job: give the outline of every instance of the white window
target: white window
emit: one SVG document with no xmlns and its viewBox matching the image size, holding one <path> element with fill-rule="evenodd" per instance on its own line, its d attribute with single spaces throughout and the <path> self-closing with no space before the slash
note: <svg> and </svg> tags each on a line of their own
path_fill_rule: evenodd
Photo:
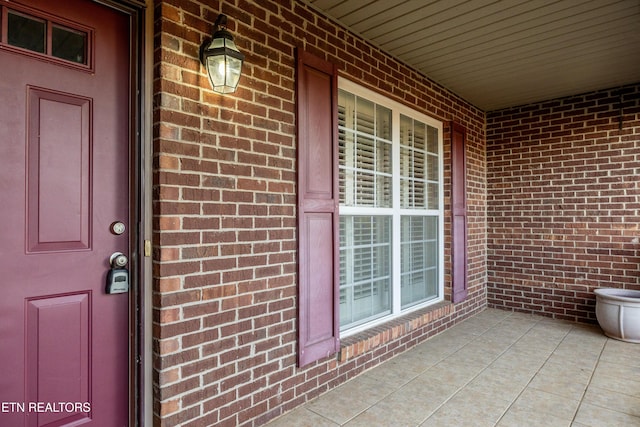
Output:
<svg viewBox="0 0 640 427">
<path fill-rule="evenodd" d="M 442 123 L 344 79 L 339 78 L 339 157 L 340 217 L 340 327 L 344 334 L 353 333 L 412 310 L 443 300 L 443 237 Z"/>
</svg>

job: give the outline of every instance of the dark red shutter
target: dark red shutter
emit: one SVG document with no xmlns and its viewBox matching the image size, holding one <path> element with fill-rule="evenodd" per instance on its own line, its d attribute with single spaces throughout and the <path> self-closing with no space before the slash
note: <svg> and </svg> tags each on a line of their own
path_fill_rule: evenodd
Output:
<svg viewBox="0 0 640 427">
<path fill-rule="evenodd" d="M 298 51 L 297 66 L 298 206 L 299 271 L 298 284 L 298 365 L 302 366 L 339 351 L 339 332 L 338 309 L 339 299 L 338 184 L 337 73 L 336 66 L 304 51 Z"/>
<path fill-rule="evenodd" d="M 467 209 L 466 186 L 466 157 L 465 146 L 466 132 L 465 128 L 457 124 L 451 123 L 452 141 L 452 184 L 451 195 L 452 199 L 451 203 L 452 209 L 452 302 L 455 303 L 462 301 L 467 297 L 467 278 L 468 274 L 467 241 Z"/>
</svg>

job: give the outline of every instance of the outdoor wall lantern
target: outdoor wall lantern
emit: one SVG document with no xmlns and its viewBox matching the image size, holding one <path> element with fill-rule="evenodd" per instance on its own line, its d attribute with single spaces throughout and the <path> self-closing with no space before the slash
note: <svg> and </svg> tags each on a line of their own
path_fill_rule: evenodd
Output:
<svg viewBox="0 0 640 427">
<path fill-rule="evenodd" d="M 227 22 L 227 16 L 223 14 L 219 14 L 215 22 L 215 30 L 209 43 L 207 39 L 200 48 L 200 60 L 205 67 L 211 84 L 214 91 L 220 93 L 231 93 L 236 90 L 240 77 L 244 56 L 238 49 L 233 41 L 233 37 L 230 32 L 226 30 Z"/>
</svg>

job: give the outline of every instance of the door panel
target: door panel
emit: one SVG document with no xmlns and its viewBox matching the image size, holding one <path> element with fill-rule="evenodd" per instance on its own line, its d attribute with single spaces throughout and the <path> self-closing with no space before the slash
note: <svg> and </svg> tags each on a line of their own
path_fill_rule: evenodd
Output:
<svg viewBox="0 0 640 427">
<path fill-rule="evenodd" d="M 3 71 L 0 80 L 0 218 L 2 226 L 0 253 L 0 399 L 5 405 L 0 413 L 0 426 L 62 426 L 67 425 L 128 426 L 129 386 L 129 294 L 106 295 L 105 287 L 110 255 L 116 251 L 129 255 L 129 161 L 130 19 L 128 15 L 88 0 L 67 0 L 60 2 L 45 0 L 0 1 L 5 24 L 8 9 L 22 18 L 14 20 L 18 32 L 22 23 L 44 22 L 46 37 L 59 39 L 45 40 L 45 53 L 8 45 L 7 25 L 1 26 L 0 65 Z M 121 220 L 126 226 L 126 231 L 119 235 L 111 232 L 111 223 Z M 23 46 L 32 46 L 32 33 L 14 36 Z M 74 45 L 67 48 L 62 41 L 68 33 Z"/>
<path fill-rule="evenodd" d="M 92 127 L 92 100 L 72 95 L 53 92 L 38 88 L 28 87 L 28 108 L 26 122 L 28 131 L 27 140 L 27 215 L 28 252 L 56 251 L 78 249 L 89 249 L 89 233 L 92 223 L 90 204 L 90 193 L 92 186 L 89 173 L 92 162 L 90 131 Z"/>
<path fill-rule="evenodd" d="M 89 418 L 89 414 L 76 409 L 76 403 L 90 402 L 90 365 L 88 364 L 90 349 L 89 333 L 92 329 L 89 309 L 91 305 L 91 294 L 85 292 L 80 294 L 35 299 L 27 302 L 26 330 L 27 334 L 26 363 L 26 392 L 27 402 L 68 402 L 74 404 L 60 413 L 46 411 L 39 415 L 38 425 L 46 425 L 55 421 L 66 423 Z M 72 324 L 69 319 L 77 319 Z"/>
</svg>

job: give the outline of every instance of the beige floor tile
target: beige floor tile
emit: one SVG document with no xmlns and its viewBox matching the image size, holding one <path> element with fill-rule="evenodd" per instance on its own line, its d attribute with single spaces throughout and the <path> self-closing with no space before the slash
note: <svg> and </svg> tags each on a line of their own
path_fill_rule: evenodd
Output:
<svg viewBox="0 0 640 427">
<path fill-rule="evenodd" d="M 466 364 L 470 363 L 474 364 L 487 366 L 497 359 L 501 355 L 499 353 L 475 344 L 476 343 L 471 343 L 449 356 L 446 360 L 454 364 Z"/>
<path fill-rule="evenodd" d="M 609 339 L 602 353 L 601 360 L 611 363 L 621 364 L 627 366 L 640 367 L 640 344 L 623 342 L 617 340 Z"/>
<path fill-rule="evenodd" d="M 532 355 L 538 355 L 545 358 L 549 357 L 557 348 L 559 344 L 559 341 L 546 339 L 535 335 L 525 334 L 522 338 L 515 343 L 511 348 L 517 351 L 522 351 Z"/>
<path fill-rule="evenodd" d="M 604 349 L 612 351 L 619 353 L 626 353 L 636 355 L 640 352 L 640 343 L 632 343 L 620 340 L 608 338 Z"/>
<path fill-rule="evenodd" d="M 546 321 L 541 321 L 532 327 L 528 332 L 526 336 L 535 337 L 544 339 L 556 342 L 562 341 L 565 337 L 571 330 L 572 326 L 564 323 L 558 323 Z"/>
<path fill-rule="evenodd" d="M 570 321 L 561 320 L 555 319 L 548 317 L 541 317 L 539 324 L 548 325 L 549 328 L 561 329 L 570 330 L 575 327 L 575 323 Z"/>
<path fill-rule="evenodd" d="M 513 345 L 516 348 L 526 347 L 529 351 L 532 349 L 539 352 L 547 357 L 557 350 L 561 342 L 561 339 L 559 339 L 542 335 L 528 333 L 519 341 Z"/>
<path fill-rule="evenodd" d="M 329 393 L 337 393 L 341 396 L 353 396 L 367 404 L 373 404 L 393 392 L 382 380 L 368 376 L 361 375 L 345 383 Z"/>
<path fill-rule="evenodd" d="M 495 359 L 496 358 L 507 350 L 513 343 L 505 341 L 501 341 L 494 339 L 487 338 L 483 335 L 474 341 L 468 344 L 459 351 L 472 352 L 479 352 L 486 353 L 491 356 Z"/>
<path fill-rule="evenodd" d="M 490 426 L 494 426 L 502 416 L 510 405 L 510 401 L 500 399 L 480 391 L 465 388 L 456 394 L 429 417 L 421 426 L 455 426 L 459 425 Z"/>
<path fill-rule="evenodd" d="M 592 386 L 587 389 L 584 399 L 584 402 L 592 405 L 598 406 L 637 417 L 640 417 L 640 398 L 617 392 Z"/>
<path fill-rule="evenodd" d="M 425 411 L 432 412 L 457 392 L 461 388 L 454 384 L 428 380 L 426 377 L 419 377 L 404 387 L 392 394 L 386 397 L 381 403 L 399 406 L 408 406 L 409 411 L 412 407 L 419 408 Z"/>
<path fill-rule="evenodd" d="M 469 362 L 461 365 L 460 363 L 455 363 L 448 359 L 446 359 L 426 371 L 418 377 L 421 381 L 430 380 L 442 383 L 449 384 L 460 387 L 468 383 L 484 369 L 485 369 L 486 365 Z"/>
<path fill-rule="evenodd" d="M 548 356 L 537 354 L 528 353 L 522 349 L 516 349 L 512 347 L 505 352 L 492 363 L 490 367 L 512 372 L 517 372 L 530 378 L 534 376 L 536 372 L 540 369 L 546 361 Z"/>
<path fill-rule="evenodd" d="M 497 424 L 497 427 L 568 427 L 572 425 L 572 421 L 555 417 L 555 416 L 542 412 L 524 409 L 514 409 L 510 408 Z"/>
<path fill-rule="evenodd" d="M 523 392 L 514 403 L 510 409 L 516 411 L 526 411 L 537 412 L 550 415 L 556 418 L 567 420 L 568 423 L 573 419 L 578 407 L 580 403 L 580 399 L 570 399 L 554 394 L 528 387 Z"/>
<path fill-rule="evenodd" d="M 446 330 L 431 339 L 435 342 L 441 341 L 438 343 L 446 347 L 452 347 L 457 349 L 465 345 L 469 342 L 474 340 L 477 336 L 476 334 L 470 333 L 462 329 L 458 329 L 457 326 L 450 329 Z"/>
<path fill-rule="evenodd" d="M 492 329 L 478 338 L 477 341 L 485 345 L 490 347 L 495 348 L 501 352 L 503 352 L 513 345 L 518 340 L 520 336 L 513 338 L 504 335 Z"/>
<path fill-rule="evenodd" d="M 512 319 L 520 319 L 525 320 L 536 323 L 543 320 L 545 320 L 548 318 L 529 313 L 519 312 L 512 312 L 509 317 L 510 321 Z"/>
<path fill-rule="evenodd" d="M 418 375 L 436 364 L 444 358 L 442 357 L 431 354 L 428 352 L 421 353 L 414 351 L 410 351 L 395 357 L 396 361 Z"/>
<path fill-rule="evenodd" d="M 475 336 L 480 336 L 496 324 L 493 322 L 480 321 L 476 322 L 474 317 L 456 325 L 457 332 Z"/>
<path fill-rule="evenodd" d="M 530 380 L 530 376 L 522 375 L 518 372 L 493 368 L 488 368 L 482 372 L 465 387 L 471 390 L 475 390 L 487 393 L 499 399 L 510 401 L 514 401 L 524 389 Z"/>
<path fill-rule="evenodd" d="M 574 425 L 580 425 L 592 427 L 636 427 L 640 426 L 640 418 L 627 414 L 618 412 L 601 407 L 582 402 L 576 416 Z"/>
<path fill-rule="evenodd" d="M 509 317 L 492 329 L 499 331 L 507 335 L 519 335 L 521 336 L 528 332 L 530 329 L 534 327 L 537 322 L 531 320 Z"/>
<path fill-rule="evenodd" d="M 529 387 L 532 388 L 561 396 L 571 399 L 580 400 L 583 395 L 592 375 L 592 370 L 569 364 L 563 364 L 547 361 L 530 382 Z"/>
<path fill-rule="evenodd" d="M 438 337 L 436 337 L 418 345 L 414 349 L 410 350 L 412 354 L 427 358 L 428 360 L 436 363 L 447 357 L 465 345 L 465 343 L 461 343 L 458 347 L 454 347 L 446 343 L 446 339 L 439 339 L 439 341 L 433 341 Z"/>
<path fill-rule="evenodd" d="M 592 372 L 599 358 L 599 353 L 582 352 L 580 348 L 572 348 L 570 349 L 561 345 L 550 355 L 548 361 L 567 366 L 586 369 Z"/>
<path fill-rule="evenodd" d="M 454 411 L 439 410 L 422 423 L 419 427 L 491 427 L 495 426 L 495 422 L 490 419 L 475 418 L 466 414 L 462 414 Z"/>
<path fill-rule="evenodd" d="M 416 348 L 418 352 L 428 352 L 438 356 L 440 359 L 444 358 L 460 349 L 470 342 L 475 338 L 473 335 L 465 334 L 459 334 L 454 332 L 446 331 L 430 339 Z"/>
<path fill-rule="evenodd" d="M 499 339 L 506 340 L 512 344 L 522 337 L 530 328 L 511 328 L 510 325 L 504 322 L 491 329 L 486 332 L 481 336 L 486 337 L 494 337 L 495 339 Z"/>
<path fill-rule="evenodd" d="M 392 392 L 381 380 L 361 375 L 349 381 L 337 388 L 309 402 L 306 407 L 315 413 L 338 424 L 342 424 L 359 414 Z"/>
<path fill-rule="evenodd" d="M 395 358 L 394 358 L 362 374 L 367 377 L 372 378 L 383 384 L 391 391 L 409 382 L 419 374 L 405 366 Z"/>
<path fill-rule="evenodd" d="M 476 319 L 490 323 L 494 325 L 508 318 L 511 314 L 510 312 L 502 310 L 487 309 L 475 315 L 472 319 Z"/>
<path fill-rule="evenodd" d="M 341 425 L 345 423 L 370 407 L 372 405 L 363 402 L 360 396 L 345 396 L 334 392 L 330 392 L 310 402 L 306 406 L 307 409 L 339 425 Z"/>
<path fill-rule="evenodd" d="M 518 338 L 514 339 L 511 339 L 507 337 L 493 336 L 495 335 L 485 334 L 478 339 L 474 344 L 480 348 L 489 349 L 493 352 L 498 356 L 500 356 L 510 350 L 515 343 L 517 342 Z"/>
<path fill-rule="evenodd" d="M 599 326 L 595 325 L 587 324 L 577 323 L 573 325 L 573 329 L 572 327 L 571 335 L 581 335 L 585 337 L 590 337 L 595 338 L 606 341 L 607 339 L 602 330 Z"/>
<path fill-rule="evenodd" d="M 599 361 L 595 371 L 596 372 L 606 376 L 622 378 L 640 378 L 640 367 L 629 365 L 624 365 L 616 363 L 611 363 L 604 360 Z"/>
<path fill-rule="evenodd" d="M 571 355 L 575 356 L 579 354 L 581 356 L 588 356 L 591 358 L 598 358 L 600 355 L 605 344 L 606 340 L 600 337 L 596 338 L 569 334 L 562 342 L 554 352 L 559 353 L 566 354 L 567 356 Z"/>
<path fill-rule="evenodd" d="M 348 426 L 359 425 L 375 426 L 382 425 L 417 426 L 437 409 L 456 390 L 449 385 L 434 383 L 426 385 L 414 381 L 381 401 L 349 422 Z"/>
<path fill-rule="evenodd" d="M 432 426 L 439 427 L 569 427 L 587 427 L 640 426 L 640 346 L 607 338 L 597 326 L 579 325 L 521 313 L 512 313 L 489 309 L 367 372 L 271 423 L 268 427 L 334 427 L 338 425 L 376 427 Z"/>
<path fill-rule="evenodd" d="M 389 408 L 382 405 L 376 405 L 345 424 L 348 427 L 414 427 L 418 425 L 420 421 L 415 419 L 413 411 L 401 410 L 397 408 Z"/>
<path fill-rule="evenodd" d="M 302 407 L 284 415 L 276 419 L 269 423 L 269 427 L 335 427 L 340 425 L 333 422 L 303 407 Z"/>
<path fill-rule="evenodd" d="M 590 387 L 595 387 L 629 395 L 640 399 L 640 378 L 627 378 L 613 377 L 602 374 L 600 371 L 596 371 L 590 383 Z"/>
</svg>

